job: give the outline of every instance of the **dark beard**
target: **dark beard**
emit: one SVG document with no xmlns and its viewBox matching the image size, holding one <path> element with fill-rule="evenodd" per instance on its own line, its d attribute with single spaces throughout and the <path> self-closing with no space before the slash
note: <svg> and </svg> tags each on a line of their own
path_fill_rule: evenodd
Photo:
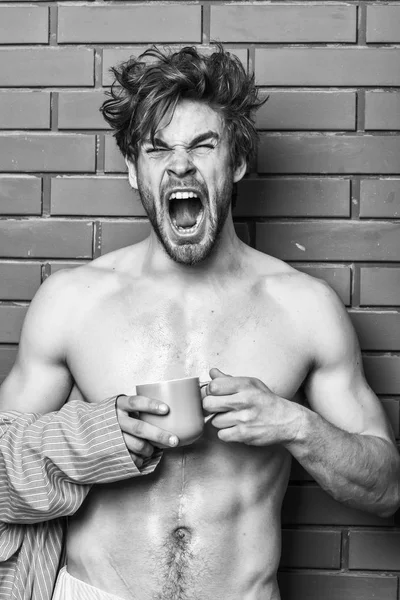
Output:
<svg viewBox="0 0 400 600">
<path fill-rule="evenodd" d="M 217 214 L 216 218 L 211 219 L 210 215 L 204 217 L 210 220 L 204 240 L 200 243 L 171 244 L 166 231 L 165 223 L 168 218 L 163 207 L 161 211 L 157 214 L 154 198 L 152 194 L 143 184 L 138 176 L 138 190 L 143 205 L 153 229 L 156 234 L 158 239 L 170 258 L 178 263 L 193 266 L 207 259 L 211 254 L 222 230 L 230 210 L 233 185 L 233 181 L 228 178 L 219 194 L 217 201 Z"/>
</svg>

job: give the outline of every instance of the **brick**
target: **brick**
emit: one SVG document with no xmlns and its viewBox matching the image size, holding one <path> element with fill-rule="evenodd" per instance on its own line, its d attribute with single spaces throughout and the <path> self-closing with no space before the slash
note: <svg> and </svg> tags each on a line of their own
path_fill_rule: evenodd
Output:
<svg viewBox="0 0 400 600">
<path fill-rule="evenodd" d="M 365 310 L 350 311 L 350 316 L 358 336 L 362 350 L 369 351 L 396 351 L 400 350 L 400 312 L 394 311 L 378 311 L 374 312 Z"/>
<path fill-rule="evenodd" d="M 389 91 L 366 91 L 365 116 L 365 130 L 400 130 L 400 93 Z"/>
<path fill-rule="evenodd" d="M 4 171 L 18 171 L 37 172 L 48 171 L 71 172 L 95 172 L 95 135 L 53 134 L 6 134 L 0 135 L 0 152 L 1 160 L 0 169 Z"/>
<path fill-rule="evenodd" d="M 400 356 L 390 356 L 392 355 L 376 356 L 369 355 L 363 357 L 363 362 L 366 376 L 369 383 L 376 393 L 383 394 L 396 394 L 400 395 Z"/>
<path fill-rule="evenodd" d="M 356 47 L 352 48 L 255 48 L 255 73 L 257 85 L 280 86 L 383 86 L 400 86 L 400 49 L 384 48 L 371 48 Z"/>
<path fill-rule="evenodd" d="M 41 213 L 41 190 L 42 186 L 41 179 L 33 176 L 16 176 L 10 177 L 4 176 L 0 176 L 0 215 L 16 215 L 29 214 L 33 215 Z"/>
<path fill-rule="evenodd" d="M 284 572 L 279 574 L 278 579 L 282 600 L 381 600 L 397 600 L 397 576 L 365 575 L 350 575 L 342 573 L 335 574 L 321 573 L 300 573 Z"/>
<path fill-rule="evenodd" d="M 19 48 L 7 49 L 0 49 L 0 87 L 59 86 L 92 86 L 94 82 L 94 50 L 85 48 L 37 48 L 23 49 Z"/>
<path fill-rule="evenodd" d="M 41 268 L 40 264 L 5 263 L 0 262 L 0 300 L 12 300 L 16 301 L 31 300 L 41 283 Z"/>
<path fill-rule="evenodd" d="M 148 237 L 151 227 L 149 222 L 144 220 L 140 221 L 107 221 L 101 222 L 101 254 L 105 254 L 114 250 L 138 243 Z"/>
<path fill-rule="evenodd" d="M 325 173 L 337 174 L 352 173 L 398 173 L 400 169 L 400 136 L 370 135 L 352 135 L 294 134 L 261 134 L 258 155 L 258 173 L 287 173 L 293 174 L 302 173 L 306 174 Z"/>
<path fill-rule="evenodd" d="M 50 265 L 50 270 L 51 274 L 64 269 L 70 269 L 74 268 L 87 264 L 88 261 L 77 261 L 71 262 L 73 261 L 69 262 L 62 262 L 52 263 L 54 262 L 49 263 Z"/>
<path fill-rule="evenodd" d="M 400 218 L 400 179 L 367 179 L 360 182 L 360 218 L 366 218 L 370 217 L 375 218 L 383 218 L 387 217 Z"/>
<path fill-rule="evenodd" d="M 356 96 L 354 92 L 334 92 L 272 91 L 267 93 L 263 92 L 260 97 L 269 96 L 268 101 L 256 112 L 256 125 L 258 129 L 269 130 L 356 130 Z"/>
<path fill-rule="evenodd" d="M 348 6 L 326 6 L 270 5 L 252 6 L 211 6 L 211 39 L 217 39 L 223 42 L 279 43 L 290 42 L 356 42 L 356 7 Z"/>
<path fill-rule="evenodd" d="M 48 11 L 47 7 L 30 6 L 32 7 L 0 7 L 0 43 L 5 44 L 24 44 L 47 43 L 49 34 L 49 26 Z"/>
<path fill-rule="evenodd" d="M 304 265 L 295 263 L 293 266 L 297 269 L 319 279 L 326 281 L 335 291 L 339 296 L 345 305 L 350 305 L 351 301 L 351 269 L 347 266 L 336 266 L 328 265 L 324 266 Z"/>
<path fill-rule="evenodd" d="M 60 258 L 92 258 L 92 223 L 81 221 L 58 221 L 54 219 L 38 219 L 16 220 L 0 220 L 0 257 L 6 258 L 10 257 L 15 258 L 41 258 L 45 257 Z"/>
<path fill-rule="evenodd" d="M 397 261 L 399 256 L 399 246 L 400 224 L 396 223 L 365 221 L 355 221 L 315 221 L 289 222 L 265 222 L 256 224 L 256 248 L 286 261 L 356 261 Z"/>
<path fill-rule="evenodd" d="M 383 407 L 388 418 L 392 428 L 395 436 L 398 438 L 400 433 L 399 428 L 399 401 L 394 399 L 388 399 L 386 398 L 381 400 Z"/>
<path fill-rule="evenodd" d="M 103 91 L 85 91 L 83 92 L 59 92 L 59 102 L 58 125 L 59 129 L 110 129 L 99 109 L 106 97 Z"/>
<path fill-rule="evenodd" d="M 400 268 L 370 267 L 360 267 L 360 274 L 361 281 L 360 290 L 360 306 L 371 306 L 375 305 L 382 306 L 387 306 L 400 305 Z"/>
<path fill-rule="evenodd" d="M 363 511 L 348 507 L 343 504 L 336 501 L 321 488 L 309 485 L 293 486 L 289 486 L 283 501 L 282 514 L 282 521 L 284 525 L 364 525 L 383 526 L 392 524 L 393 517 L 383 519 L 372 514 Z"/>
<path fill-rule="evenodd" d="M 367 43 L 374 43 L 381 42 L 385 43 L 396 42 L 400 42 L 400 5 L 386 5 L 382 6 L 372 5 L 367 5 L 367 24 L 366 37 Z"/>
<path fill-rule="evenodd" d="M 50 129 L 50 93 L 38 91 L 28 92 L 7 91 L 5 92 L 0 92 L 0 129 Z"/>
<path fill-rule="evenodd" d="M 293 458 L 292 461 L 290 475 L 290 482 L 315 482 L 315 481 L 311 474 L 307 472 L 297 460 Z"/>
<path fill-rule="evenodd" d="M 341 547 L 341 531 L 315 530 L 306 530 L 284 529 L 282 532 L 282 551 L 280 563 L 280 567 L 305 568 L 340 569 Z"/>
<path fill-rule="evenodd" d="M 146 214 L 137 191 L 131 188 L 126 177 L 58 177 L 51 180 L 51 215 L 93 215 L 116 216 L 146 216 Z"/>
<path fill-rule="evenodd" d="M 400 570 L 400 555 L 399 551 L 400 539 L 400 532 L 396 531 L 350 531 L 349 536 L 349 569 L 396 570 Z"/>
<path fill-rule="evenodd" d="M 105 135 L 105 172 L 123 173 L 127 172 L 127 168 L 123 157 L 114 139 L 111 135 Z"/>
<path fill-rule="evenodd" d="M 107 6 L 59 6 L 58 37 L 58 43 L 82 42 L 97 43 L 118 43 L 151 42 L 161 43 L 176 42 L 201 42 L 201 7 L 193 5 L 173 5 L 159 4 L 155 6 L 121 6 L 117 7 Z"/>
<path fill-rule="evenodd" d="M 234 214 L 238 216 L 255 217 L 259 216 L 272 217 L 350 217 L 350 181 L 337 179 L 297 178 L 252 178 L 248 177 L 239 182 L 237 188 L 237 199 Z"/>
<path fill-rule="evenodd" d="M 16 306 L 12 305 L 0 305 L 0 343 L 18 343 L 24 319 L 27 311 L 27 307 Z"/>
<path fill-rule="evenodd" d="M 235 221 L 234 224 L 235 229 L 236 233 L 238 236 L 245 244 L 250 245 L 250 234 L 248 225 L 245 223 L 239 223 Z"/>
<path fill-rule="evenodd" d="M 109 86 L 114 82 L 114 77 L 110 72 L 111 67 L 115 66 L 130 59 L 132 56 L 137 57 L 146 50 L 147 46 L 131 46 L 133 47 L 115 48 L 105 48 L 103 51 L 103 85 Z M 247 66 L 248 54 L 247 49 L 241 48 L 233 48 L 225 47 L 229 52 L 239 58 L 239 59 L 247 71 Z M 195 45 L 198 51 L 205 55 L 210 54 L 215 51 L 215 47 L 204 45 L 199 46 Z M 168 47 L 173 51 L 178 51 L 182 46 L 174 44 Z"/>
<path fill-rule="evenodd" d="M 110 86 L 114 80 L 114 76 L 111 72 L 110 69 L 117 66 L 133 57 L 138 58 L 149 46 L 131 46 L 133 47 L 115 48 L 104 48 L 103 51 L 102 76 L 102 84 L 105 86 Z"/>
<path fill-rule="evenodd" d="M 15 361 L 16 356 L 17 352 L 17 346 L 11 346 L 7 347 L 5 346 L 0 346 L 0 385 L 4 380 L 9 373 Z"/>
</svg>

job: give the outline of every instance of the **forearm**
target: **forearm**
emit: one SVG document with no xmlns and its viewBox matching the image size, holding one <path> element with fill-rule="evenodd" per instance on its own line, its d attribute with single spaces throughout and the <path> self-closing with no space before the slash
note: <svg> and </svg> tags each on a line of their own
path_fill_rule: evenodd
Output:
<svg viewBox="0 0 400 600">
<path fill-rule="evenodd" d="M 337 500 L 355 508 L 375 513 L 382 517 L 389 516 L 399 507 L 400 499 L 399 485 L 400 473 L 400 460 L 396 448 L 386 440 L 375 436 L 349 433 L 336 427 L 314 412 L 301 406 L 301 425 L 295 440 L 285 445 L 290 452 L 327 492 Z"/>
<path fill-rule="evenodd" d="M 78 401 L 67 403 L 61 410 L 43 415 L 12 413 L 2 413 L 0 424 L 0 520 L 6 523 L 32 523 L 72 514 L 80 507 L 92 484 L 111 482 L 140 474 L 130 457 L 118 426 L 115 411 L 115 398 L 96 404 L 90 404 Z"/>
</svg>

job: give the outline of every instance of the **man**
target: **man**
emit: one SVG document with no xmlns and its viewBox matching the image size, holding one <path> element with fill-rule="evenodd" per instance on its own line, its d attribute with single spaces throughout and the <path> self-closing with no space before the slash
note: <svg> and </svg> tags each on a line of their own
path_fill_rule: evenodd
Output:
<svg viewBox="0 0 400 600">
<path fill-rule="evenodd" d="M 142 600 L 279 600 L 276 577 L 280 554 L 280 507 L 288 481 L 291 455 L 295 456 L 329 494 L 350 506 L 389 516 L 399 505 L 399 458 L 380 402 L 364 381 L 359 346 L 345 310 L 327 285 L 252 249 L 238 239 L 232 222 L 232 185 L 243 177 L 257 141 L 251 114 L 258 104 L 253 78 L 247 77 L 240 63 L 221 49 L 207 58 L 190 47 L 168 56 L 153 49 L 115 71 L 119 85 L 102 108 L 126 159 L 131 187 L 138 189 L 152 226 L 151 235 L 141 243 L 109 254 L 75 270 L 53 275 L 41 288 L 32 303 L 22 333 L 17 362 L 1 388 L 1 410 L 4 411 L 1 497 L 4 590 L 18 589 L 18 582 L 30 590 L 17 598 L 44 598 L 51 593 L 56 572 L 65 563 L 60 559 L 61 518 L 67 516 L 65 567 L 61 569 L 53 598 L 67 600 L 70 598 Z M 181 447 L 171 434 L 139 420 L 138 411 L 162 413 L 163 405 L 135 394 L 135 384 L 198 375 L 203 380 L 212 377 L 203 401 L 205 410 L 217 415 L 207 425 L 203 437 L 189 447 Z M 83 399 L 65 403 L 74 382 Z M 27 557 L 33 553 L 37 576 L 32 576 Z M 300 402 L 304 391 L 310 408 Z"/>
</svg>

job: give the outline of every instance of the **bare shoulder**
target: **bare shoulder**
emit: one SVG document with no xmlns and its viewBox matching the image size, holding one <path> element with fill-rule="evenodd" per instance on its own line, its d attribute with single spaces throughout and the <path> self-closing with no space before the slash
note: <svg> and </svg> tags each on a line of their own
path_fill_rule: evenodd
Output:
<svg viewBox="0 0 400 600">
<path fill-rule="evenodd" d="M 60 270 L 48 277 L 39 288 L 30 305 L 24 324 L 22 335 L 22 340 L 31 334 L 36 338 L 40 336 L 48 347 L 63 342 L 73 328 L 75 321 L 98 301 L 104 294 L 109 293 L 118 285 L 118 267 L 115 263 L 115 257 L 107 255 L 82 266 Z"/>
<path fill-rule="evenodd" d="M 20 348 L 25 349 L 34 345 L 36 352 L 40 352 L 40 348 L 46 349 L 46 354 L 53 352 L 57 356 L 65 346 L 65 338 L 76 308 L 79 291 L 77 284 L 78 279 L 74 269 L 66 269 L 55 273 L 46 279 L 42 284 L 31 302 L 23 325 Z"/>
<path fill-rule="evenodd" d="M 349 356 L 358 352 L 358 342 L 350 319 L 343 303 L 334 290 L 323 280 L 302 272 L 279 260 L 275 259 L 264 264 L 266 268 L 261 277 L 264 293 L 275 301 L 285 314 L 298 338 L 298 342 L 311 353 L 314 361 L 328 362 L 333 361 L 338 357 Z"/>
</svg>

